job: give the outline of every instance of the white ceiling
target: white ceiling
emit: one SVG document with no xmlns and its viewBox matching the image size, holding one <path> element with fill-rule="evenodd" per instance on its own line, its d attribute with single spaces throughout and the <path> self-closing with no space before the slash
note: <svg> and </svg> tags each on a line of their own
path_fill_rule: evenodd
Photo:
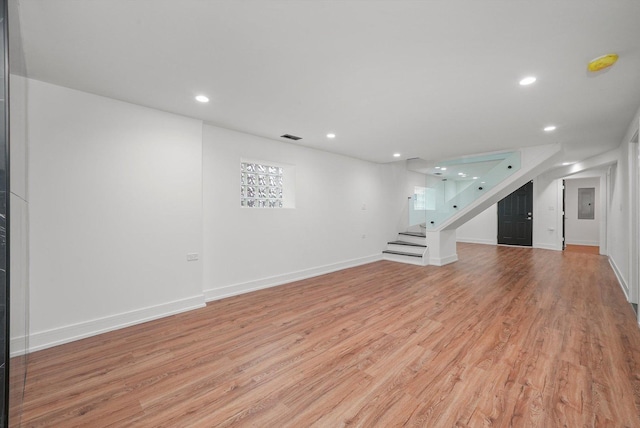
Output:
<svg viewBox="0 0 640 428">
<path fill-rule="evenodd" d="M 434 161 L 463 155 L 559 142 L 565 147 L 565 160 L 575 161 L 617 147 L 640 104 L 640 0 L 438 1 L 284 1 L 112 0 L 19 0 L 20 24 L 28 77 L 204 120 L 217 125 L 275 139 L 286 132 L 303 137 L 298 144 L 377 162 L 394 162 L 393 152 L 402 153 L 401 159 L 417 157 Z M 587 76 L 587 61 L 609 52 L 618 52 L 621 60 L 604 74 Z M 519 87 L 519 79 L 534 74 L 539 80 L 530 87 Z M 205 105 L 194 102 L 195 94 L 207 94 L 212 101 Z M 558 127 L 554 134 L 541 131 L 549 123 Z M 324 137 L 329 131 L 338 135 L 333 141 Z"/>
</svg>

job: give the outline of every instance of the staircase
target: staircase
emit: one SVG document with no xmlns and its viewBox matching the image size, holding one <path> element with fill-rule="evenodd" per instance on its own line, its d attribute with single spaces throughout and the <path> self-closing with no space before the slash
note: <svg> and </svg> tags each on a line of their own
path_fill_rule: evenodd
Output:
<svg viewBox="0 0 640 428">
<path fill-rule="evenodd" d="M 455 262 L 458 258 L 456 250 L 456 229 L 463 224 L 554 165 L 561 153 L 561 146 L 556 144 L 524 148 L 513 152 L 500 152 L 483 154 L 442 161 L 428 161 L 416 158 L 407 160 L 407 170 L 424 175 L 424 181 L 418 185 L 414 185 L 414 194 L 408 197 L 408 206 L 403 210 L 407 215 L 407 221 L 395 222 L 408 230 L 398 234 L 396 240 L 387 243 L 387 249 L 382 252 L 383 259 L 393 261 L 425 266 L 429 264 L 440 266 Z"/>
<path fill-rule="evenodd" d="M 428 249 L 426 243 L 426 235 L 419 232 L 402 232 L 398 234 L 398 239 L 387 243 L 387 249 L 383 251 L 383 258 L 387 260 L 423 266 L 428 265 Z"/>
</svg>

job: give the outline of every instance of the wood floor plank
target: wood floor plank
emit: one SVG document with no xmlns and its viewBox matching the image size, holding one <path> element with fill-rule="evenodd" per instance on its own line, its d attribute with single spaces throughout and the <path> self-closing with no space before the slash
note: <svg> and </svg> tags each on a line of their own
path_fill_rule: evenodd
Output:
<svg viewBox="0 0 640 428">
<path fill-rule="evenodd" d="M 467 244 L 458 244 L 459 261 L 443 267 L 406 265 L 382 261 L 210 303 L 207 307 L 33 353 L 28 358 L 22 426 L 157 427 L 264 426 L 292 427 L 311 426 L 467 426 L 471 427 L 640 426 L 640 334 L 633 310 L 626 300 L 606 258 L 595 254 Z"/>
</svg>

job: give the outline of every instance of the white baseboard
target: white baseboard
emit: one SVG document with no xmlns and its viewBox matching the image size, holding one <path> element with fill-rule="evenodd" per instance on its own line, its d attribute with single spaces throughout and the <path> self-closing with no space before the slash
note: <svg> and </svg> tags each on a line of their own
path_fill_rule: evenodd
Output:
<svg viewBox="0 0 640 428">
<path fill-rule="evenodd" d="M 629 300 L 629 288 L 614 260 L 610 257 L 608 259 L 613 271 L 616 276 L 624 294 L 628 302 Z"/>
<path fill-rule="evenodd" d="M 276 286 L 325 274 L 377 261 L 382 260 L 382 253 L 365 257 L 303 270 L 251 281 L 230 285 L 224 287 L 205 290 L 204 293 L 206 301 L 212 301 L 234 296 Z"/>
<path fill-rule="evenodd" d="M 557 245 L 541 243 L 534 243 L 532 248 L 543 249 L 558 251 L 562 251 L 562 247 Z"/>
<path fill-rule="evenodd" d="M 27 345 L 26 347 L 27 341 L 26 336 L 20 336 L 18 337 L 11 338 L 10 343 L 10 357 L 13 358 L 22 355 L 26 353 Z"/>
<path fill-rule="evenodd" d="M 493 239 L 485 239 L 465 238 L 457 237 L 456 242 L 480 244 L 491 245 L 497 245 L 497 240 Z"/>
<path fill-rule="evenodd" d="M 198 295 L 192 297 L 132 311 L 62 327 L 30 334 L 28 341 L 28 352 L 33 352 L 92 336 L 160 318 L 195 309 L 205 307 L 204 295 Z M 27 343 L 24 337 L 19 337 L 11 339 L 12 356 L 24 354 Z"/>
<path fill-rule="evenodd" d="M 459 259 L 458 258 L 457 253 L 453 255 L 441 258 L 430 257 L 429 260 L 429 265 L 442 266 L 455 262 Z"/>
<path fill-rule="evenodd" d="M 566 240 L 566 244 L 570 245 L 574 245 L 593 246 L 600 246 L 599 241 L 594 241 L 576 240 Z"/>
</svg>

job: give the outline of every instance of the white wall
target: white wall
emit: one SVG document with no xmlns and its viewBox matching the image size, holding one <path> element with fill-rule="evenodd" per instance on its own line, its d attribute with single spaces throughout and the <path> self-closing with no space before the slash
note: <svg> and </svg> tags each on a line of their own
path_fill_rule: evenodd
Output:
<svg viewBox="0 0 640 428">
<path fill-rule="evenodd" d="M 607 207 L 608 215 L 607 227 L 608 231 L 608 239 L 610 260 L 625 292 L 629 297 L 629 264 L 628 255 L 630 240 L 629 242 L 628 223 L 629 214 L 628 195 L 628 169 L 626 163 L 621 161 L 626 157 L 622 152 L 627 150 L 628 146 L 624 143 L 619 149 L 621 157 L 620 161 L 612 167 L 609 176 L 609 185 L 610 199 Z"/>
<path fill-rule="evenodd" d="M 402 223 L 403 209 L 414 189 L 408 183 L 404 165 L 381 165 L 281 142 L 205 125 L 203 135 L 203 202 L 204 224 L 203 259 L 203 286 L 208 300 L 215 299 L 380 259 L 386 242 L 394 237 L 398 225 Z M 241 157 L 295 166 L 295 209 L 261 209 L 240 207 L 240 177 L 239 166 Z"/>
<path fill-rule="evenodd" d="M 407 226 L 407 199 L 416 184 L 424 184 L 424 175 L 407 171 L 403 162 L 381 165 L 214 127 L 194 120 L 37 81 L 25 80 L 28 95 L 27 130 L 30 149 L 28 193 L 31 197 L 30 228 L 31 321 L 29 350 L 36 350 L 143 321 L 202 306 L 206 298 L 215 299 L 380 259 L 387 242 Z M 295 208 L 274 210 L 239 207 L 239 163 L 241 158 L 257 159 L 295 166 Z M 199 262 L 186 262 L 186 253 L 201 253 Z"/>
<path fill-rule="evenodd" d="M 28 260 L 28 216 L 29 208 L 27 190 L 27 147 L 26 114 L 27 80 L 19 76 L 11 75 L 10 80 L 10 174 L 10 255 L 10 329 L 10 351 L 12 356 L 21 355 L 27 348 L 26 340 L 28 336 L 29 324 L 29 283 Z"/>
<path fill-rule="evenodd" d="M 488 208 L 466 223 L 459 227 L 456 231 L 456 238 L 458 242 L 479 243 L 484 244 L 497 245 L 497 204 L 493 204 Z"/>
<path fill-rule="evenodd" d="M 565 180 L 565 240 L 566 244 L 582 245 L 599 246 L 600 240 L 600 178 L 589 178 L 569 179 Z M 578 219 L 578 188 L 594 188 L 595 192 L 594 219 Z"/>
<path fill-rule="evenodd" d="M 635 208 L 629 204 L 630 197 L 629 184 L 631 180 L 635 180 L 639 178 L 630 176 L 629 165 L 636 143 L 630 143 L 631 138 L 637 129 L 640 116 L 640 108 L 636 113 L 617 151 L 618 155 L 618 162 L 612 166 L 607 174 L 609 203 L 606 208 L 607 222 L 607 250 L 611 263 L 624 291 L 632 302 L 638 303 L 637 290 L 630 290 L 631 264 L 639 261 L 630 261 L 631 246 L 630 233 L 630 211 Z"/>
<path fill-rule="evenodd" d="M 201 252 L 202 234 L 201 189 L 201 153 L 202 123 L 198 121 L 29 79 L 28 100 L 29 170 L 31 294 L 31 349 L 38 349 L 126 325 L 201 306 L 204 302 L 200 262 L 186 262 L 186 253 Z"/>
<path fill-rule="evenodd" d="M 561 217 L 562 205 L 562 180 L 551 177 L 546 174 L 542 174 L 534 179 L 534 186 L 533 247 L 561 251 L 562 249 L 562 221 Z"/>
</svg>

